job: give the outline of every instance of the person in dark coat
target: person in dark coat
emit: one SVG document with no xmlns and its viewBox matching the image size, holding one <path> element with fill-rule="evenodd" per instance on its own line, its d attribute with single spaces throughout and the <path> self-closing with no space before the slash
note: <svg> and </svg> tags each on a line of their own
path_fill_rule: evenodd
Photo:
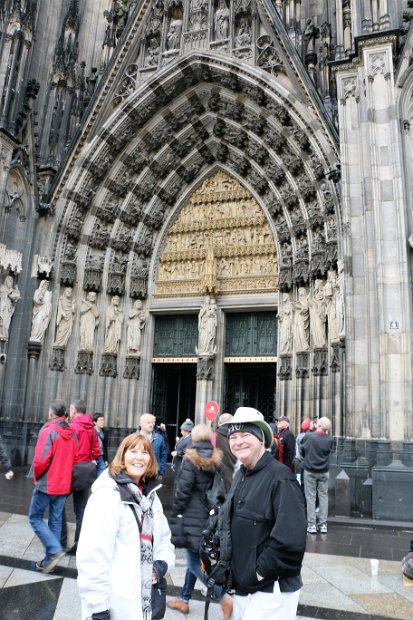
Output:
<svg viewBox="0 0 413 620">
<path fill-rule="evenodd" d="M 209 513 L 206 502 L 206 491 L 211 487 L 214 475 L 222 460 L 222 452 L 218 448 L 214 448 L 211 442 L 212 432 L 210 426 L 199 424 L 192 429 L 192 447 L 187 447 L 183 460 L 177 486 L 170 523 L 172 535 L 172 543 L 177 546 L 186 548 L 187 558 L 187 567 L 184 584 L 180 597 L 167 603 L 168 607 L 179 611 L 185 614 L 189 614 L 189 602 L 198 577 L 206 586 L 207 582 L 201 570 L 199 550 L 203 530 L 207 527 Z M 214 594 L 218 599 L 221 595 L 221 588 L 215 587 Z"/>
<path fill-rule="evenodd" d="M 289 417 L 284 416 L 279 417 L 277 422 L 278 432 L 282 445 L 282 455 L 284 464 L 291 469 L 293 468 L 293 462 L 295 455 L 295 439 L 294 435 L 290 430 L 290 422 Z"/>
<path fill-rule="evenodd" d="M 179 477 L 181 468 L 183 457 L 187 448 L 191 446 L 192 442 L 191 433 L 194 427 L 194 423 L 188 417 L 182 424 L 180 428 L 181 434 L 181 438 L 177 437 L 174 451 L 170 452 L 173 458 L 172 468 L 174 472 L 174 480 L 176 484 Z"/>
<path fill-rule="evenodd" d="M 225 486 L 226 491 L 228 492 L 231 486 L 234 474 L 234 470 L 237 459 L 233 454 L 230 449 L 228 441 L 228 427 L 224 425 L 228 423 L 232 420 L 232 415 L 228 413 L 223 413 L 218 420 L 218 425 L 216 431 L 216 447 L 220 449 L 223 454 L 222 463 Z"/>
</svg>

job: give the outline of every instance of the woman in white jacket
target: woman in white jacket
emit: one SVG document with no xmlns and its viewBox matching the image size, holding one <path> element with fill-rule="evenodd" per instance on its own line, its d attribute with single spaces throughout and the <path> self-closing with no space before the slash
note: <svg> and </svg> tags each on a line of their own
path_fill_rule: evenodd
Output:
<svg viewBox="0 0 413 620">
<path fill-rule="evenodd" d="M 170 541 L 170 530 L 159 499 L 155 491 L 162 486 L 156 481 L 157 463 L 150 442 L 145 436 L 134 433 L 126 437 L 121 443 L 111 464 L 95 482 L 85 512 L 76 557 L 78 576 L 77 580 L 82 606 L 82 620 L 144 620 L 151 617 L 151 585 L 159 582 L 175 562 L 174 548 Z"/>
</svg>

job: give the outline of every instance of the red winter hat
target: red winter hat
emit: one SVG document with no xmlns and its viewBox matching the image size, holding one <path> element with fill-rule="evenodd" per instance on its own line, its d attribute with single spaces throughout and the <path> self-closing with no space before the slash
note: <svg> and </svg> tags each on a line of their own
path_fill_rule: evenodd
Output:
<svg viewBox="0 0 413 620">
<path fill-rule="evenodd" d="M 307 417 L 308 418 L 304 418 L 301 424 L 301 430 L 302 432 L 306 432 L 310 429 L 311 425 L 311 419 Z"/>
</svg>

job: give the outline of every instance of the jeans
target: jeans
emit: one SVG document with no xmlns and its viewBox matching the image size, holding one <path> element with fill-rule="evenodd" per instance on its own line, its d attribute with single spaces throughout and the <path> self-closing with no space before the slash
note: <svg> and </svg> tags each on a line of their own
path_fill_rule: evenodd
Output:
<svg viewBox="0 0 413 620">
<path fill-rule="evenodd" d="M 319 525 L 326 524 L 328 515 L 328 490 L 329 472 L 319 473 L 310 472 L 305 470 L 304 473 L 304 487 L 307 509 L 307 521 L 309 525 L 316 525 L 316 499 L 318 494 L 319 506 Z"/>
<path fill-rule="evenodd" d="M 106 465 L 103 456 L 99 456 L 96 460 L 97 466 L 97 477 L 106 469 Z"/>
<path fill-rule="evenodd" d="M 83 491 L 72 491 L 74 513 L 75 511 L 76 525 L 74 543 L 77 544 L 79 539 L 82 522 L 84 513 L 89 496 L 90 489 L 87 489 Z M 67 547 L 67 522 L 65 510 L 64 509 L 63 514 L 61 532 L 61 541 L 62 547 Z"/>
<path fill-rule="evenodd" d="M 62 547 L 60 543 L 62 524 L 62 515 L 66 499 L 66 495 L 51 495 L 43 492 L 35 488 L 33 492 L 28 516 L 31 527 L 44 546 L 46 551 L 46 560 L 62 551 Z M 48 524 L 46 524 L 43 518 L 46 508 L 48 508 L 49 517 L 48 518 Z"/>
<path fill-rule="evenodd" d="M 199 554 L 198 554 L 191 550 L 187 549 L 186 551 L 187 555 L 187 567 L 184 584 L 180 598 L 187 603 L 190 599 L 194 590 L 197 578 L 200 579 L 203 584 L 207 586 L 207 578 L 202 573 Z M 222 594 L 222 588 L 218 586 L 215 586 L 213 591 L 215 598 L 220 599 Z"/>
</svg>

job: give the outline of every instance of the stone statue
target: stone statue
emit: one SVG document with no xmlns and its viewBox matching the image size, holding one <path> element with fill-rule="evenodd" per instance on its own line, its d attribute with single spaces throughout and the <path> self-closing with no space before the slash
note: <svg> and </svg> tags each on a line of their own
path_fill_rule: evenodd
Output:
<svg viewBox="0 0 413 620">
<path fill-rule="evenodd" d="M 94 333 L 96 328 L 99 324 L 99 312 L 96 303 L 96 292 L 90 291 L 81 303 L 80 314 L 80 349 L 86 351 L 94 351 Z"/>
<path fill-rule="evenodd" d="M 314 292 L 312 297 L 309 302 L 310 314 L 310 328 L 314 347 L 318 348 L 326 346 L 326 333 L 325 329 L 326 307 L 323 281 L 316 278 L 314 286 Z"/>
<path fill-rule="evenodd" d="M 146 322 L 146 315 L 142 308 L 142 300 L 136 300 L 133 305 L 133 307 L 130 311 L 127 332 L 127 349 L 128 353 L 136 354 L 141 352 L 141 343 L 142 331 Z"/>
<path fill-rule="evenodd" d="M 9 329 L 11 320 L 17 303 L 20 298 L 20 292 L 17 286 L 13 287 L 13 277 L 9 275 L 4 278 L 3 282 L 0 286 L 0 340 L 8 340 Z"/>
<path fill-rule="evenodd" d="M 172 50 L 180 48 L 180 43 L 182 27 L 182 20 L 178 19 L 173 19 L 170 23 L 168 32 L 166 36 L 166 46 L 168 50 Z"/>
<path fill-rule="evenodd" d="M 198 347 L 196 350 L 197 355 L 213 356 L 216 352 L 215 340 L 216 336 L 217 320 L 217 310 L 216 301 L 208 296 L 207 295 L 199 313 L 198 323 L 199 335 Z"/>
<path fill-rule="evenodd" d="M 241 47 L 246 46 L 251 44 L 252 37 L 251 36 L 251 29 L 246 18 L 241 18 L 237 35 L 235 39 L 235 43 L 236 47 Z"/>
<path fill-rule="evenodd" d="M 292 337 L 293 314 L 294 312 L 293 306 L 288 293 L 284 293 L 282 308 L 278 315 L 280 339 L 280 354 L 286 354 L 291 353 Z"/>
<path fill-rule="evenodd" d="M 337 303 L 337 290 L 336 275 L 335 271 L 329 271 L 327 277 L 327 281 L 324 288 L 324 295 L 326 303 L 326 314 L 328 325 L 328 332 L 330 341 L 336 341 L 339 339 L 338 328 Z"/>
<path fill-rule="evenodd" d="M 46 280 L 42 280 L 34 294 L 34 302 L 32 318 L 32 324 L 30 338 L 31 341 L 43 342 L 44 336 L 51 318 L 52 306 L 52 293 L 49 289 L 49 282 Z"/>
<path fill-rule="evenodd" d="M 107 353 L 117 354 L 118 353 L 121 340 L 121 335 L 123 319 L 122 310 L 120 306 L 120 299 L 118 296 L 114 296 L 111 301 L 106 313 L 105 339 L 104 348 L 104 352 Z"/>
<path fill-rule="evenodd" d="M 215 14 L 214 20 L 215 26 L 215 35 L 217 40 L 227 39 L 229 34 L 229 10 L 226 4 L 226 0 L 219 0 L 218 8 Z"/>
<path fill-rule="evenodd" d="M 59 299 L 56 322 L 57 327 L 54 346 L 62 347 L 66 347 L 72 331 L 73 325 L 73 318 L 75 310 L 75 304 L 72 297 L 73 293 L 73 289 L 69 287 L 66 287 L 61 295 Z"/>
<path fill-rule="evenodd" d="M 307 42 L 306 52 L 307 54 L 314 53 L 315 49 L 315 39 L 319 37 L 320 29 L 314 25 L 311 19 L 307 19 L 305 28 L 303 34 L 303 40 Z"/>
<path fill-rule="evenodd" d="M 293 302 L 294 311 L 293 332 L 296 351 L 301 352 L 308 351 L 309 347 L 309 307 L 308 296 L 305 288 L 301 286 L 298 290 L 298 300 Z"/>
</svg>

